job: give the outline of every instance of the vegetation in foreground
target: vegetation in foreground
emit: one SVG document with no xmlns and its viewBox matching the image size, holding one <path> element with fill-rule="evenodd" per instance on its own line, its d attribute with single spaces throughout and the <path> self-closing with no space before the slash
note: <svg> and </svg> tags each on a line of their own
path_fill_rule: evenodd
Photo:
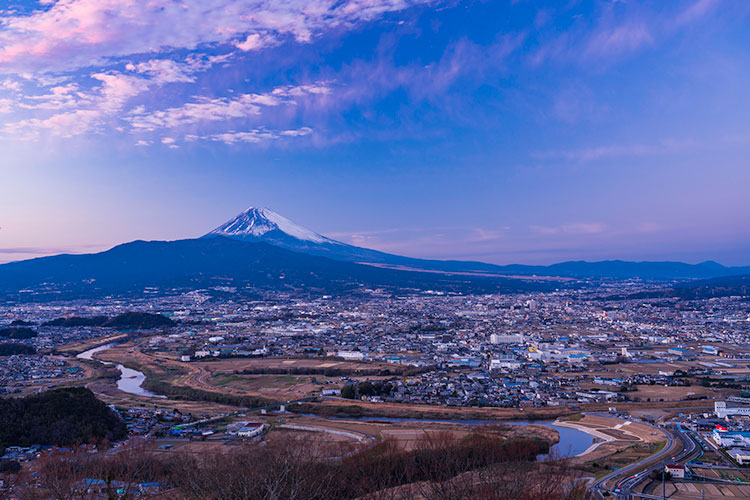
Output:
<svg viewBox="0 0 750 500">
<path fill-rule="evenodd" d="M 89 499 L 100 498 L 179 498 L 187 500 L 257 500 L 263 499 L 294 500 L 339 500 L 350 499 L 389 500 L 419 498 L 435 500 L 576 500 L 585 498 L 585 485 L 566 461 L 535 462 L 536 454 L 547 451 L 548 445 L 543 441 L 528 438 L 507 440 L 499 436 L 478 431 L 463 438 L 442 434 L 426 436 L 417 442 L 413 450 L 405 451 L 389 440 L 373 446 L 352 446 L 336 445 L 308 434 L 297 435 L 285 434 L 282 439 L 271 439 L 259 444 L 246 444 L 226 450 L 200 454 L 180 453 L 158 454 L 143 448 L 128 447 L 115 454 L 94 454 L 74 451 L 57 453 L 41 458 L 36 467 L 38 473 L 32 482 L 26 469 L 16 474 L 6 473 L 3 479 L 18 499 L 65 498 Z"/>
</svg>

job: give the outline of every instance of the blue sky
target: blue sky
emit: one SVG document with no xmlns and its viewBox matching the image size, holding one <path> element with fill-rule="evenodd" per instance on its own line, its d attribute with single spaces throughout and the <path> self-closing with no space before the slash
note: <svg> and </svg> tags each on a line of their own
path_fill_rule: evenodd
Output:
<svg viewBox="0 0 750 500">
<path fill-rule="evenodd" d="M 307 227 L 346 242 L 412 256 L 485 260 L 497 263 L 549 263 L 569 259 L 714 260 L 727 264 L 750 264 L 750 50 L 750 3 L 743 0 L 511 2 L 356 1 L 158 0 L 11 0 L 0 19 L 0 262 L 53 253 L 94 251 L 134 239 L 175 239 L 201 235 L 249 206 L 266 206 Z"/>
</svg>

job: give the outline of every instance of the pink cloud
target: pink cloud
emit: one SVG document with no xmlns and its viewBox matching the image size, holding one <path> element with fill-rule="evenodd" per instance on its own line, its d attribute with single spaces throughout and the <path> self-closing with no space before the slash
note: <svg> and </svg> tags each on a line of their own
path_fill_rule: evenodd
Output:
<svg viewBox="0 0 750 500">
<path fill-rule="evenodd" d="M 236 47 L 243 51 L 249 51 L 258 50 L 270 46 L 276 45 L 278 42 L 274 37 L 257 33 L 249 34 L 244 41 L 235 43 Z"/>
<path fill-rule="evenodd" d="M 48 8 L 27 13 L 6 15 L 0 27 L 0 73 L 16 73 L 26 71 L 58 71 L 105 63 L 108 59 L 175 49 L 194 49 L 200 45 L 229 43 L 236 44 L 245 50 L 255 49 L 279 37 L 290 37 L 302 43 L 308 42 L 318 33 L 338 27 L 350 28 L 359 22 L 372 20 L 387 12 L 398 11 L 430 0 L 354 0 L 339 2 L 328 0 L 293 0 L 286 2 L 267 2 L 260 0 L 175 0 L 167 2 L 152 0 L 58 0 Z"/>
</svg>

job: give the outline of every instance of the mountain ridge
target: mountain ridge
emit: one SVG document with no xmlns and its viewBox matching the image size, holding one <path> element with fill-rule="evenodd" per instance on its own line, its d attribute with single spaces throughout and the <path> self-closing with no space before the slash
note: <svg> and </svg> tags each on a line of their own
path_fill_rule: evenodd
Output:
<svg viewBox="0 0 750 500">
<path fill-rule="evenodd" d="M 347 244 L 327 237 L 297 224 L 267 208 L 250 207 L 232 219 L 206 234 L 203 238 L 223 236 L 242 241 L 263 241 L 290 250 L 342 261 L 414 270 L 462 273 L 489 273 L 501 275 L 542 276 L 585 279 L 589 278 L 596 279 L 608 278 L 619 279 L 638 278 L 656 280 L 702 279 L 750 273 L 750 267 L 726 267 L 714 261 L 707 261 L 696 264 L 689 264 L 673 261 L 649 261 L 633 262 L 621 260 L 589 261 L 569 261 L 548 265 L 523 265 L 519 264 L 499 265 L 473 261 L 422 259 L 397 255 Z"/>
<path fill-rule="evenodd" d="M 18 294 L 20 290 L 48 290 L 54 294 L 79 294 L 128 293 L 150 287 L 185 289 L 194 289 L 220 286 L 250 287 L 260 290 L 315 290 L 329 292 L 352 290 L 364 287 L 384 287 L 419 290 L 431 289 L 460 292 L 481 293 L 551 289 L 553 284 L 540 284 L 497 277 L 470 277 L 383 269 L 290 251 L 264 242 L 247 242 L 218 237 L 169 241 L 136 241 L 119 245 L 103 252 L 91 254 L 50 256 L 0 265 L 0 293 Z"/>
<path fill-rule="evenodd" d="M 142 293 L 152 286 L 162 291 L 169 289 L 199 289 L 231 286 L 256 290 L 333 293 L 370 288 L 381 288 L 393 291 L 423 291 L 434 290 L 459 293 L 494 293 L 540 291 L 580 285 L 582 280 L 639 279 L 687 284 L 692 280 L 750 274 L 750 267 L 726 267 L 712 261 L 692 265 L 679 262 L 571 261 L 544 266 L 497 265 L 480 262 L 420 259 L 395 255 L 341 243 L 303 227 L 269 210 L 252 207 L 200 238 L 171 241 L 135 241 L 118 245 L 103 252 L 79 255 L 63 254 L 0 265 L 0 294 L 18 298 L 75 295 Z"/>
</svg>

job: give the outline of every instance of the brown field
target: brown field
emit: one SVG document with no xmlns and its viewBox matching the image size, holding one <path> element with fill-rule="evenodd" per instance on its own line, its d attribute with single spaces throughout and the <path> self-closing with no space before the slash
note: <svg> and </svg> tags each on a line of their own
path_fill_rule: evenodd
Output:
<svg viewBox="0 0 750 500">
<path fill-rule="evenodd" d="M 329 358 L 318 359 L 314 358 L 232 358 L 228 359 L 203 361 L 196 361 L 189 364 L 217 373 L 228 373 L 246 370 L 279 369 L 314 369 L 318 370 L 331 369 L 345 370 L 354 373 L 359 370 L 376 370 L 387 369 L 395 373 L 405 371 L 405 366 L 380 362 L 361 362 L 345 361 Z"/>
<path fill-rule="evenodd" d="M 83 352 L 92 348 L 112 342 L 128 336 L 126 334 L 118 333 L 113 334 L 86 340 L 86 341 L 63 345 L 56 348 L 55 351 L 73 355 Z"/>
<path fill-rule="evenodd" d="M 650 401 L 682 401 L 700 398 L 710 399 L 719 398 L 723 398 L 734 395 L 738 395 L 740 391 L 732 389 L 704 387 L 700 385 L 682 386 L 646 385 L 637 385 L 637 391 L 630 391 L 625 394 L 631 399 L 637 401 L 647 401 L 650 397 Z M 586 390 L 595 389 L 611 390 L 614 388 L 590 383 L 581 383 L 581 388 Z"/>
<path fill-rule="evenodd" d="M 230 373 L 217 374 L 204 378 L 211 386 L 238 389 L 254 394 L 261 394 L 270 397 L 288 400 L 297 399 L 312 396 L 320 393 L 320 389 L 328 382 L 338 382 L 332 388 L 338 388 L 341 384 L 339 380 L 318 376 L 288 375 L 238 375 Z"/>
</svg>

